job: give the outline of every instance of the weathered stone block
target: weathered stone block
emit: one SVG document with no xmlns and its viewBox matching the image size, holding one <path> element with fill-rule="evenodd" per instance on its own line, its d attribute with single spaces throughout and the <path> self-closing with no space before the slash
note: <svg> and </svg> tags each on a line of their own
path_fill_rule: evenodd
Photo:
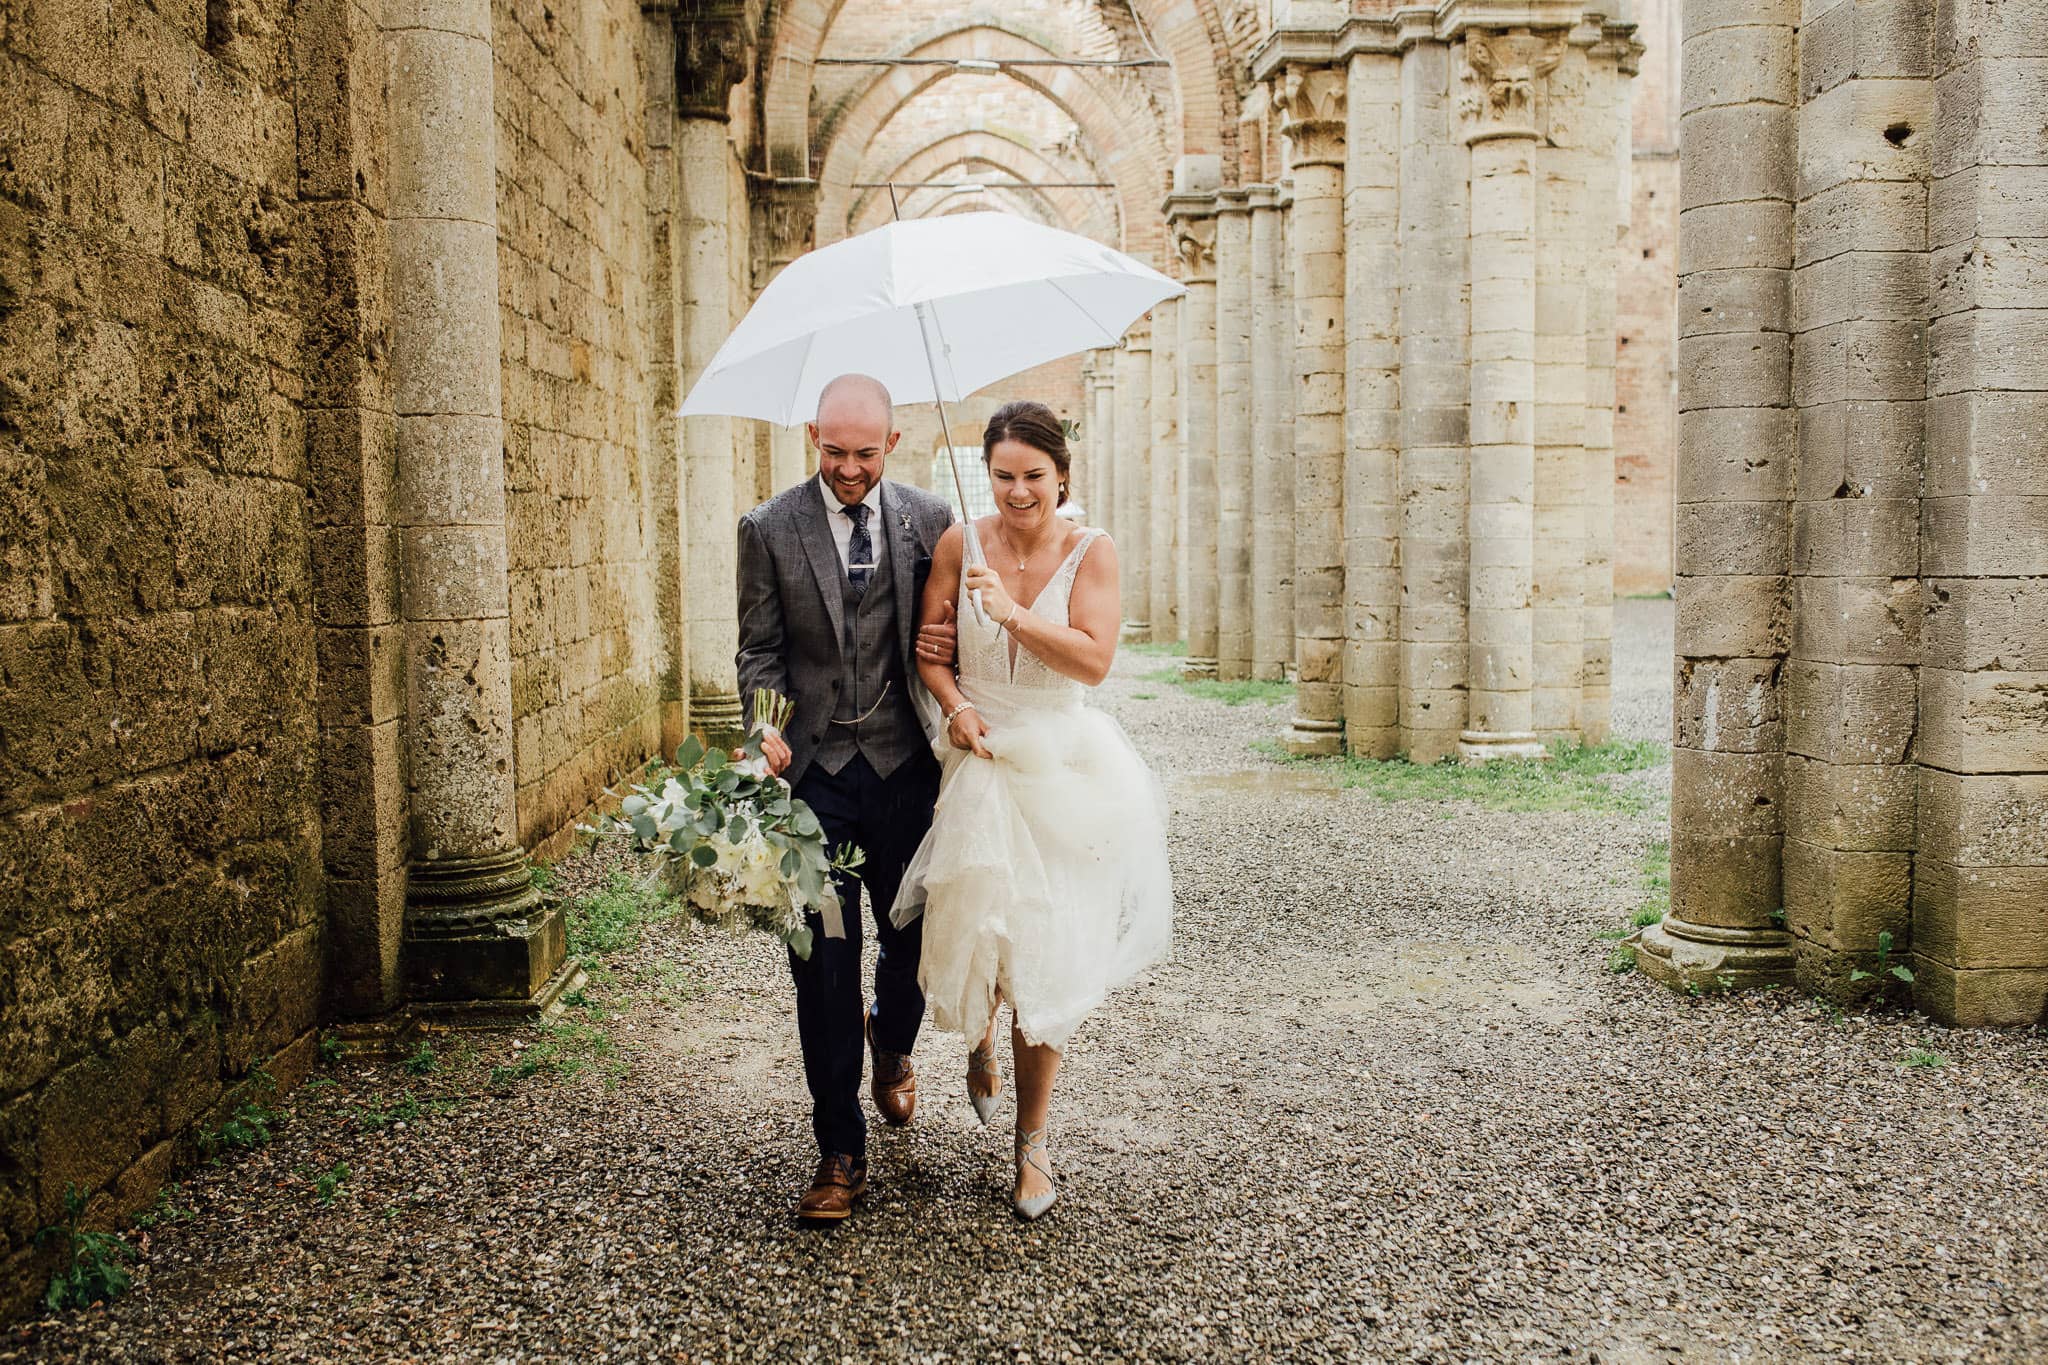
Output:
<svg viewBox="0 0 2048 1365">
<path fill-rule="evenodd" d="M 1687 112 L 1682 125 L 1681 211 L 1704 205 L 1754 200 L 1793 200 L 1795 183 L 1794 115 L 1786 106 L 1751 104 Z"/>
<path fill-rule="evenodd" d="M 1923 665 L 1963 672 L 2008 668 L 2026 671 L 2048 671 L 2048 582 L 2038 578 L 2010 579 L 1928 579 L 1923 583 Z"/>
<path fill-rule="evenodd" d="M 1761 102 L 1788 106 L 1796 102 L 1798 60 L 1784 30 L 1760 24 L 1711 30 L 1685 42 L 1681 78 L 1681 98 L 1688 115 L 1697 110 Z"/>
<path fill-rule="evenodd" d="M 1792 346 L 1792 398 L 1802 408 L 1841 399 L 1915 400 L 1925 396 L 1929 364 L 1926 331 L 1918 321 L 1857 320 L 1832 324 L 1797 335 Z"/>
<path fill-rule="evenodd" d="M 1690 834 L 1743 837 L 1782 833 L 1782 785 L 1780 756 L 1774 753 L 1714 752 L 1681 747 L 1673 749 L 1673 828 Z"/>
<path fill-rule="evenodd" d="M 1915 176 L 1908 174 L 1896 180 L 1850 180 L 1819 191 L 1800 200 L 1794 216 L 1797 242 L 1796 264 L 1801 267 L 1847 252 L 1921 252 L 1927 245 L 1927 189 Z"/>
<path fill-rule="evenodd" d="M 1957 969 L 2048 968 L 2048 866 L 1994 867 L 1960 866 L 1923 858 L 1916 864 L 1913 906 L 1913 946 L 1919 954 Z"/>
<path fill-rule="evenodd" d="M 1784 895 L 1787 926 L 1797 934 L 1843 952 L 1864 953 L 1876 951 L 1881 933 L 1889 933 L 1901 952 L 1911 937 L 1911 889 L 1914 862 L 1910 853 L 1843 851 L 1788 837 L 1784 849 Z"/>
<path fill-rule="evenodd" d="M 1924 571 L 1931 576 L 1993 576 L 2013 578 L 2048 574 L 2048 495 L 1989 496 L 1980 491 L 1968 496 L 1931 497 L 1922 502 Z"/>
<path fill-rule="evenodd" d="M 1791 511 L 1793 571 L 1817 576 L 1910 577 L 1919 571 L 1921 505 L 1914 500 L 1867 497 L 1838 497 L 1824 501 L 1795 503 Z"/>
<path fill-rule="evenodd" d="M 1933 398 L 1926 405 L 1925 495 L 1932 498 L 1989 494 L 1997 496 L 2028 494 L 2048 485 L 2048 415 L 2048 393 L 1970 391 Z"/>
<path fill-rule="evenodd" d="M 1978 238 L 2030 238 L 2048 233 L 2048 165 L 1983 166 L 1964 164 L 1937 175 L 1930 186 L 1926 230 L 1928 247 L 1939 248 L 1967 244 Z"/>
<path fill-rule="evenodd" d="M 1911 962 L 1916 975 L 1914 994 L 1916 1007 L 1949 1025 L 1966 1028 L 2022 1028 L 2048 1021 L 2048 969 L 1995 969 L 1961 970 L 1916 952 Z"/>
<path fill-rule="evenodd" d="M 1675 509 L 1676 566 L 1679 574 L 1697 578 L 1708 576 L 1765 576 L 1783 573 L 1788 566 L 1790 551 L 1788 505 L 1781 502 L 1684 502 Z"/>
<path fill-rule="evenodd" d="M 1959 393 L 1975 389 L 2002 390 L 2038 390 L 2044 384 L 2039 357 L 2048 352 L 2048 308 L 1975 309 L 1936 319 L 1928 333 L 1927 390 L 1930 395 Z"/>
<path fill-rule="evenodd" d="M 1781 909 L 1781 835 L 1725 836 L 1694 831 L 1674 825 L 1671 838 L 1672 872 L 1671 918 L 1694 925 L 1742 929 L 1774 927 L 1774 914 Z"/>
<path fill-rule="evenodd" d="M 1801 409 L 1798 418 L 1798 466 L 1797 495 L 1802 502 L 1817 502 L 1835 498 L 1870 498 L 1896 501 L 1920 497 L 1923 454 L 1923 405 L 1920 401 L 1844 400 Z"/>
<path fill-rule="evenodd" d="M 1721 501 L 1770 502 L 1788 495 L 1793 477 L 1795 452 L 1803 429 L 1793 409 L 1781 407 L 1703 408 L 1678 415 L 1677 501 L 1681 503 Z"/>
<path fill-rule="evenodd" d="M 1675 584 L 1675 634 L 1679 658 L 1766 658 L 1783 653 L 1789 640 L 1789 592 L 1785 579 L 1778 576 L 1732 576 L 1680 577 Z"/>
<path fill-rule="evenodd" d="M 1786 750 L 1835 764 L 1895 764 L 1905 760 L 1914 738 L 1916 721 L 1914 671 L 1911 667 L 1843 665 L 1794 659 L 1785 668 Z"/>
<path fill-rule="evenodd" d="M 1790 269 L 1794 260 L 1794 208 L 1788 200 L 1757 200 L 1704 204 L 1683 210 L 1679 218 L 1679 248 L 1687 270 Z"/>
<path fill-rule="evenodd" d="M 1992 670 L 1961 672 L 1943 668 L 1920 668 L 1920 756 L 1923 763 L 1953 772 L 1974 773 L 2048 770 L 2048 672 Z"/>
<path fill-rule="evenodd" d="M 1918 769 L 1918 851 L 1923 858 L 1960 867 L 2048 866 L 2048 775 L 2030 774 L 1961 775 L 1930 768 Z"/>
<path fill-rule="evenodd" d="M 1788 753 L 1784 761 L 1787 831 L 1816 846 L 1847 851 L 1905 853 L 1914 850 L 1917 770 L 1914 765 L 1840 765 Z"/>
</svg>

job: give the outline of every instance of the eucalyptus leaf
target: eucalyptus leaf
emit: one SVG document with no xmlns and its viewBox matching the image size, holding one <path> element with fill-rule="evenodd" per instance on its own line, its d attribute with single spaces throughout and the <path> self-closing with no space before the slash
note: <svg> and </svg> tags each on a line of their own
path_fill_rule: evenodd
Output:
<svg viewBox="0 0 2048 1365">
<path fill-rule="evenodd" d="M 691 852 L 690 856 L 693 863 L 700 867 L 710 867 L 717 862 L 717 852 L 707 844 L 698 844 Z"/>
<path fill-rule="evenodd" d="M 741 817 L 735 814 L 726 828 L 726 837 L 728 842 L 737 847 L 742 843 L 745 838 L 747 829 L 747 822 Z"/>
<path fill-rule="evenodd" d="M 697 737 L 691 736 L 686 738 L 677 751 L 676 766 L 680 769 L 687 770 L 695 767 L 705 755 L 705 748 Z"/>
<path fill-rule="evenodd" d="M 728 759 L 722 750 L 713 748 L 704 751 L 702 757 L 703 768 L 707 774 L 718 774 L 728 767 Z"/>
<path fill-rule="evenodd" d="M 781 856 L 779 864 L 781 875 L 786 878 L 796 877 L 803 865 L 802 854 L 796 849 L 787 847 Z"/>
<path fill-rule="evenodd" d="M 644 811 L 632 817 L 631 825 L 637 838 L 644 843 L 653 843 L 657 841 L 659 834 L 658 824 L 653 817 Z"/>
<path fill-rule="evenodd" d="M 651 803 L 646 797 L 639 795 L 629 795 L 621 803 L 621 814 L 629 819 L 647 810 Z"/>
<path fill-rule="evenodd" d="M 813 938 L 810 928 L 806 925 L 791 932 L 786 942 L 791 951 L 801 960 L 808 960 L 813 946 Z"/>
</svg>

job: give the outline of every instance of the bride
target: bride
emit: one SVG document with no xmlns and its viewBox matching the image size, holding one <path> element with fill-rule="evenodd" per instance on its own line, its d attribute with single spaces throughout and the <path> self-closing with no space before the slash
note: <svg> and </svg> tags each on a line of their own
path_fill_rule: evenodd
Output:
<svg viewBox="0 0 2048 1365">
<path fill-rule="evenodd" d="M 908 866 L 892 916 L 899 925 L 924 914 L 919 980 L 936 1024 L 981 1040 L 969 1055 L 968 1096 L 985 1125 L 1001 1086 L 994 1041 L 999 1004 L 1012 1005 L 1012 1052 L 1017 1091 L 1015 1212 L 1027 1220 L 1041 1216 L 1056 1199 L 1045 1133 L 1061 1050 L 1081 1021 L 1112 990 L 1167 954 L 1171 933 L 1171 891 L 1164 840 L 1165 805 L 1161 788 L 1113 719 L 1083 703 L 1086 689 L 1102 682 L 1113 661 L 1122 617 L 1115 545 L 1101 530 L 1074 527 L 1055 513 L 1067 496 L 1070 459 L 1059 419 L 1043 404 L 1014 401 L 994 413 L 984 433 L 984 459 L 999 512 L 974 523 L 989 564 L 963 569 L 963 532 L 957 524 L 938 541 L 920 615 L 927 624 L 958 614 L 958 666 L 920 653 L 919 674 L 945 713 L 947 750 L 933 827 Z M 978 591 L 985 621 L 968 604 Z"/>
</svg>

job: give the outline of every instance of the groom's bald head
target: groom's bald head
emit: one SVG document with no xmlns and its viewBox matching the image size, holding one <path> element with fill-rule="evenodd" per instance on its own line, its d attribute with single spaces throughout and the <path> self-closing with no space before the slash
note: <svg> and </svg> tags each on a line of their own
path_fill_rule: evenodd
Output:
<svg viewBox="0 0 2048 1365">
<path fill-rule="evenodd" d="M 814 423 L 821 428 L 827 424 L 828 416 L 877 419 L 886 427 L 893 425 L 893 402 L 888 389 L 878 379 L 862 374 L 851 373 L 839 376 L 828 382 L 820 392 Z"/>
<path fill-rule="evenodd" d="M 867 375 L 847 374 L 830 381 L 820 393 L 815 421 L 808 426 L 808 434 L 818 452 L 820 474 L 842 506 L 859 503 L 882 477 L 885 458 L 900 437 L 893 425 L 893 406 L 886 386 Z"/>
</svg>

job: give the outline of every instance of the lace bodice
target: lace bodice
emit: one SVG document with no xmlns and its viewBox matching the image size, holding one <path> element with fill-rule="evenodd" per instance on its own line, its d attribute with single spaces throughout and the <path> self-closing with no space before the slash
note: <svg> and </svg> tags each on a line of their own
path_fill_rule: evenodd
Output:
<svg viewBox="0 0 2048 1365">
<path fill-rule="evenodd" d="M 1084 690 L 1083 685 L 1054 671 L 1023 646 L 1017 649 L 1013 668 L 1010 652 L 1010 634 L 991 622 L 985 627 L 976 617 L 963 581 L 957 606 L 959 673 L 966 684 L 983 683 L 1006 684 L 1022 689 L 1042 690 L 1060 699 L 1077 698 Z M 1081 563 L 1090 547 L 1104 532 L 1089 527 L 1032 603 L 1022 604 L 1045 623 L 1068 626 L 1071 589 Z"/>
</svg>

